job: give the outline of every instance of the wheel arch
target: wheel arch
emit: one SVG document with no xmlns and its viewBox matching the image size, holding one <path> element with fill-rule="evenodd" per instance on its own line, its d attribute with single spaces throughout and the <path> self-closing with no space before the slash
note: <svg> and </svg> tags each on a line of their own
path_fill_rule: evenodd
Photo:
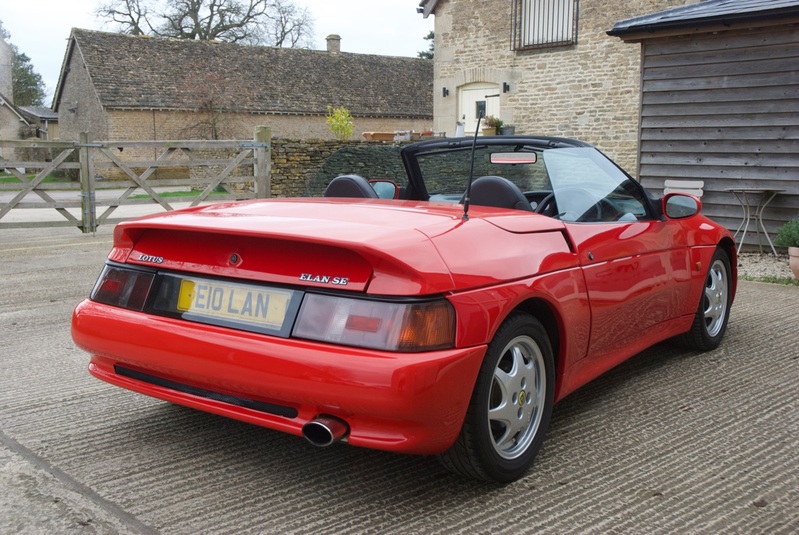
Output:
<svg viewBox="0 0 799 535">
<path fill-rule="evenodd" d="M 561 339 L 563 335 L 561 330 L 564 323 L 558 315 L 556 309 L 545 300 L 541 298 L 530 298 L 518 304 L 511 312 L 518 311 L 524 312 L 533 316 L 540 321 L 550 337 L 550 342 L 552 349 L 555 368 L 555 382 L 556 396 L 560 390 L 563 373 L 561 366 L 564 359 L 561 358 Z"/>
<path fill-rule="evenodd" d="M 737 250 L 733 239 L 727 237 L 723 237 L 717 246 L 724 250 L 727 254 L 730 260 L 730 268 L 732 272 L 730 275 L 732 286 L 731 290 L 732 292 L 732 299 L 734 300 L 737 289 L 737 283 L 738 277 L 737 268 L 738 264 L 737 257 Z"/>
</svg>

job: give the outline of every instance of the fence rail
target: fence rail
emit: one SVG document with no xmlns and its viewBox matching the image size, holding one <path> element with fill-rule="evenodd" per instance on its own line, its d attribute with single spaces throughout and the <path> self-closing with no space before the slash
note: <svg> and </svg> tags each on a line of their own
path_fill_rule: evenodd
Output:
<svg viewBox="0 0 799 535">
<path fill-rule="evenodd" d="M 76 226 L 86 233 L 94 232 L 99 225 L 122 221 L 110 217 L 121 206 L 157 203 L 165 210 L 173 210 L 171 191 L 177 188 L 189 195 L 178 199 L 193 206 L 209 201 L 236 200 L 271 197 L 271 173 L 270 132 L 268 127 L 257 127 L 252 140 L 209 141 L 184 140 L 162 141 L 90 141 L 85 133 L 78 142 L 0 140 L 0 170 L 6 178 L 0 182 L 0 228 L 22 228 L 56 226 Z M 2 221 L 12 210 L 54 209 L 64 220 Z"/>
</svg>

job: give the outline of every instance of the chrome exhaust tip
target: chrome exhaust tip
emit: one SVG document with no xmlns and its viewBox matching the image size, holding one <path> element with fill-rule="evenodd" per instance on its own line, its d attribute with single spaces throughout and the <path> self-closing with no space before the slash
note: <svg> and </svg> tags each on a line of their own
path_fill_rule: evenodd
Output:
<svg viewBox="0 0 799 535">
<path fill-rule="evenodd" d="M 305 424 L 302 428 L 302 434 L 312 445 L 319 447 L 326 447 L 331 445 L 347 436 L 349 432 L 349 427 L 347 423 L 340 419 L 332 416 L 318 416 L 311 421 Z"/>
</svg>

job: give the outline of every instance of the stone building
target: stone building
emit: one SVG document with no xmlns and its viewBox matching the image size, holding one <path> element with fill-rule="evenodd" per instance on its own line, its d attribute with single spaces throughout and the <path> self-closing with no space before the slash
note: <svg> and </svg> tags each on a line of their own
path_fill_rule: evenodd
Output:
<svg viewBox="0 0 799 535">
<path fill-rule="evenodd" d="M 686 0 L 513 0 L 503 2 L 487 2 L 483 0 L 422 0 L 419 10 L 424 16 L 435 15 L 435 44 L 434 130 L 453 135 L 460 121 L 466 133 L 474 132 L 477 112 L 483 111 L 515 127 L 516 133 L 553 135 L 578 138 L 594 144 L 631 172 L 636 169 L 640 52 L 606 34 L 617 21 L 653 11 L 686 4 Z"/>
<path fill-rule="evenodd" d="M 0 139 L 15 140 L 26 137 L 33 137 L 28 135 L 31 129 L 31 125 L 27 120 L 18 107 L 14 106 L 13 102 L 10 97 L 6 97 L 4 94 L 0 93 Z M 3 152 L 0 152 L 1 157 Z"/>
<path fill-rule="evenodd" d="M 14 104 L 12 79 L 13 65 L 13 50 L 0 36 L 0 139 L 17 140 L 23 135 L 30 126 L 26 119 Z M 3 148 L 0 146 L 0 157 L 12 157 L 12 154 L 3 154 Z"/>
<path fill-rule="evenodd" d="M 9 99 L 13 97 L 12 89 L 13 87 L 12 81 L 13 65 L 13 51 L 10 45 L 0 35 L 0 94 L 6 95 Z"/>
<path fill-rule="evenodd" d="M 329 36 L 327 51 L 244 46 L 228 43 L 155 38 L 73 29 L 69 39 L 54 99 L 54 109 L 59 113 L 60 139 L 76 140 L 81 132 L 88 132 L 94 140 L 249 139 L 256 125 L 271 126 L 273 136 L 293 138 L 333 138 L 325 121 L 328 106 L 347 108 L 353 114 L 356 139 L 364 131 L 430 130 L 432 126 L 432 85 L 433 63 L 429 60 L 361 54 L 341 53 L 339 36 Z"/>
</svg>

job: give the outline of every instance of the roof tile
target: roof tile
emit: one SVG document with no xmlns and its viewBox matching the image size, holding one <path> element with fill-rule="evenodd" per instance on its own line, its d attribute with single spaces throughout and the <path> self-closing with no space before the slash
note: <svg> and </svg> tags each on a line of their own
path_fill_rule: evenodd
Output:
<svg viewBox="0 0 799 535">
<path fill-rule="evenodd" d="M 210 102 L 224 110 L 257 113 L 324 114 L 328 105 L 344 106 L 355 116 L 433 117 L 433 61 L 424 59 L 348 53 L 333 54 L 326 51 L 237 45 L 228 43 L 146 37 L 73 29 L 72 34 L 103 105 L 110 108 L 198 109 Z"/>
</svg>

